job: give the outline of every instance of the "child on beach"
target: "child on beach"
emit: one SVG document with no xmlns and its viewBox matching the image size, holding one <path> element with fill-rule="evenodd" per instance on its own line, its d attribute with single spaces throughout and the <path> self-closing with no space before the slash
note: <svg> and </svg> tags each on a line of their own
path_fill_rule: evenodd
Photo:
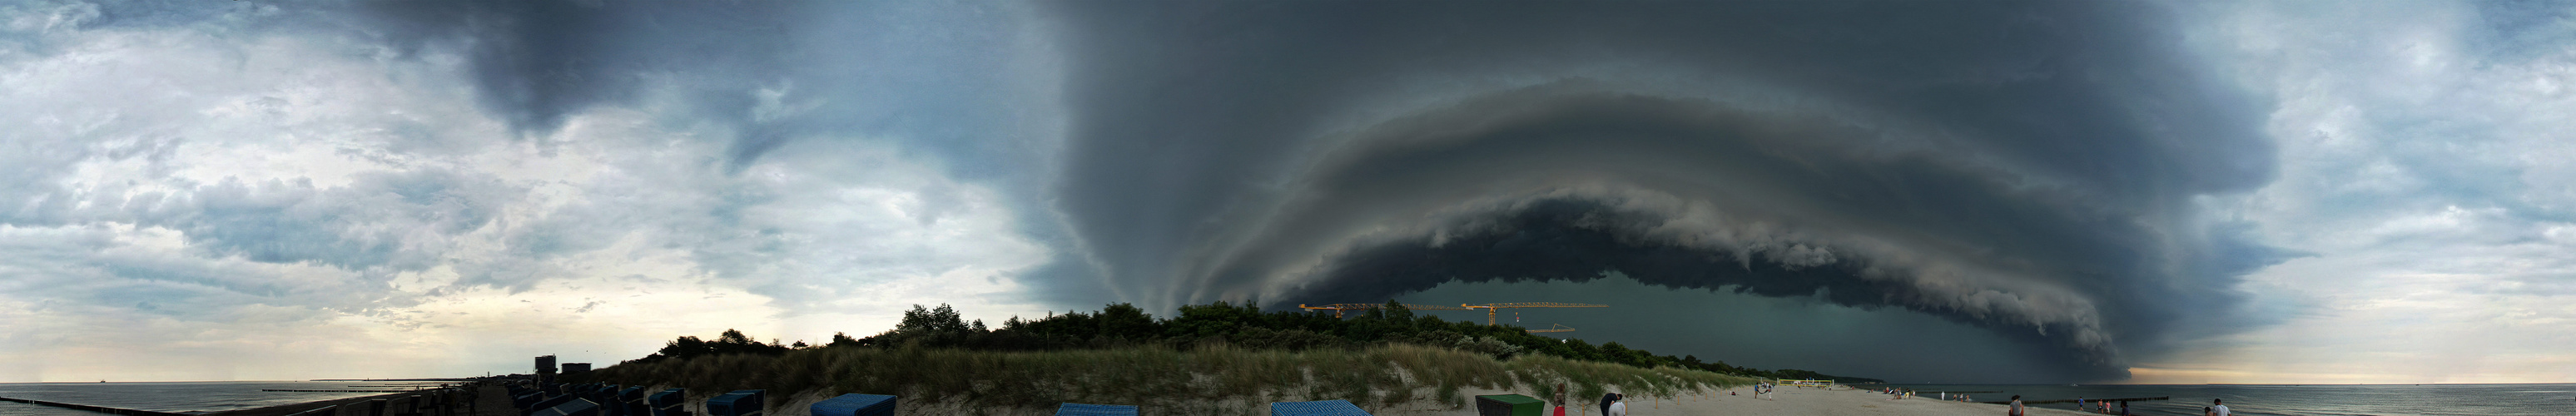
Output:
<svg viewBox="0 0 2576 416">
<path fill-rule="evenodd" d="M 2010 402 L 2008 406 L 2008 412 L 2007 416 L 2025 416 L 2025 409 L 2019 395 L 2015 395 L 2010 397 Z"/>
</svg>

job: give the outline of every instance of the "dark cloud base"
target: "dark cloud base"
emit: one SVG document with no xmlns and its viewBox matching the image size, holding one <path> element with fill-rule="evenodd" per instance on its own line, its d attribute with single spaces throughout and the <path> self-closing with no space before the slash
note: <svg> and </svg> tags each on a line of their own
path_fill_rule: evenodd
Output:
<svg viewBox="0 0 2576 416">
<path fill-rule="evenodd" d="M 1868 266 L 1856 261 L 1801 267 L 1741 258 L 1734 254 L 1655 243 L 1583 224 L 1653 222 L 1651 214 L 1627 212 L 1585 200 L 1556 199 L 1537 202 L 1520 211 L 1500 214 L 1499 227 L 1477 235 L 1454 236 L 1435 245 L 1427 239 L 1392 242 L 1343 255 L 1326 277 L 1278 299 L 1271 307 L 1391 299 L 1455 282 L 1593 281 L 1617 273 L 1647 284 L 1671 288 L 1717 290 L 1772 297 L 1809 297 L 1839 305 L 1872 308 L 1902 308 L 1988 329 L 2017 343 L 2054 346 L 2061 343 L 2014 323 L 1910 304 L 1888 294 L 1912 292 L 1913 287 L 1896 281 L 1865 279 L 1860 270 Z M 2078 348 L 2031 348 L 2042 356 L 2027 357 L 2042 367 L 2065 371 L 2051 376 L 2055 380 L 2077 381 L 2126 379 L 2127 369 Z M 1799 319 L 1794 316 L 1777 316 L 1764 319 Z M 1704 319 L 1709 317 L 1674 316 L 1678 319 Z M 1655 305 L 1624 305 L 1651 308 Z"/>
</svg>

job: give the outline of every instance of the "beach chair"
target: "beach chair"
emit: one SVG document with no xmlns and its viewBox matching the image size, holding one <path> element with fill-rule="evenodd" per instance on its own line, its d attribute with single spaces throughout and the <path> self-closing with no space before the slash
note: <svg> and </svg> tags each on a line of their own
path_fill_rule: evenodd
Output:
<svg viewBox="0 0 2576 416">
<path fill-rule="evenodd" d="M 810 416 L 891 416 L 895 414 L 896 404 L 896 396 L 851 393 L 842 395 L 810 405 Z"/>
<path fill-rule="evenodd" d="M 765 390 L 739 390 L 723 394 L 708 400 L 705 404 L 707 416 L 760 416 L 763 411 Z"/>
<path fill-rule="evenodd" d="M 539 411 L 561 405 L 579 399 L 571 395 L 555 395 L 539 401 L 527 408 L 522 409 L 521 416 L 532 416 Z"/>
<path fill-rule="evenodd" d="M 615 401 L 612 406 L 620 408 L 623 415 L 630 416 L 646 416 L 650 412 L 644 401 L 644 386 L 634 386 L 619 390 L 615 397 Z"/>
<path fill-rule="evenodd" d="M 405 396 L 392 399 L 387 402 L 385 411 L 388 416 L 417 416 L 416 407 L 419 399 L 418 396 Z"/>
<path fill-rule="evenodd" d="M 1271 415 L 1276 416 L 1373 416 L 1346 400 L 1333 400 L 1298 402 L 1274 402 L 1271 406 Z"/>
<path fill-rule="evenodd" d="M 647 404 L 651 409 L 651 416 L 694 416 L 692 412 L 685 408 L 686 388 L 669 388 L 665 390 L 648 395 L 646 399 Z"/>
<path fill-rule="evenodd" d="M 1139 415 L 1137 406 L 1125 405 L 1111 405 L 1068 403 L 1061 403 L 1058 410 L 1054 415 L 1059 416 L 1135 416 Z"/>
<path fill-rule="evenodd" d="M 601 405 L 600 414 L 604 416 L 628 416 L 624 405 L 618 396 L 624 386 L 611 384 L 598 387 L 594 390 L 592 400 Z"/>
<path fill-rule="evenodd" d="M 1545 403 L 1538 399 L 1523 395 L 1514 394 L 1476 396 L 1478 415 L 1483 416 L 1543 416 L 1545 409 Z"/>
<path fill-rule="evenodd" d="M 574 398 L 559 405 L 535 412 L 530 416 L 599 416 L 599 410 L 600 406 L 596 403 L 585 399 Z"/>
<path fill-rule="evenodd" d="M 663 391 L 652 394 L 645 399 L 650 409 L 651 416 L 691 416 L 684 406 L 686 392 L 684 388 L 670 388 Z"/>
</svg>

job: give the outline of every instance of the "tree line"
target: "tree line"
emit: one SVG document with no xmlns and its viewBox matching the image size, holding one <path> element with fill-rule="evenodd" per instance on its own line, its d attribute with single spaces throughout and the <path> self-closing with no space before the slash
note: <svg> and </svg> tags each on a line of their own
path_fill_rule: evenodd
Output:
<svg viewBox="0 0 2576 416">
<path fill-rule="evenodd" d="M 1298 350 L 1321 348 L 1360 348 L 1387 343 L 1405 343 L 1481 353 L 1504 359 L 1523 354 L 1537 354 L 1650 368 L 1666 366 L 1761 378 L 1830 379 L 1848 383 L 1870 383 L 1884 380 L 1828 375 L 1797 369 L 1762 370 L 1689 356 L 1659 355 L 1613 342 L 1596 345 L 1584 340 L 1551 338 L 1528 333 L 1524 327 L 1444 320 L 1435 316 L 1419 315 L 1394 302 L 1347 319 L 1321 313 L 1298 311 L 1263 312 L 1250 304 L 1219 303 L 1182 306 L 1174 317 L 1160 320 L 1127 303 L 1109 304 L 1097 312 L 1071 312 L 1032 319 L 1010 318 L 993 327 L 980 320 L 967 320 L 946 303 L 934 308 L 915 305 L 894 328 L 875 335 L 856 338 L 837 332 L 828 343 L 822 345 L 762 343 L 730 328 L 712 341 L 683 335 L 655 353 L 628 363 L 729 354 L 777 355 L 804 348 L 945 348 L 988 351 L 1029 351 L 1145 347 L 1187 349 L 1215 343 L 1245 349 Z"/>
</svg>

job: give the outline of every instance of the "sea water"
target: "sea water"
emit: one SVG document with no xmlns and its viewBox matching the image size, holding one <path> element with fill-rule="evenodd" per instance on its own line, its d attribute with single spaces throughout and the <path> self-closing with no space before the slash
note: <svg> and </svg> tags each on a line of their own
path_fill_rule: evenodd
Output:
<svg viewBox="0 0 2576 416">
<path fill-rule="evenodd" d="M 2028 400 L 2124 398 L 2169 396 L 2169 400 L 2129 402 L 2134 415 L 2197 416 L 2216 399 L 2222 400 L 2236 415 L 2259 416 L 2432 415 L 2576 415 L 2576 384 L 2429 384 L 2425 385 L 1961 385 L 1894 385 L 1914 390 L 1927 399 L 1937 399 L 1941 391 L 1968 392 L 1978 402 L 2006 401 L 2015 394 Z M 2073 409 L 2074 403 L 2031 404 L 2032 408 Z M 2112 411 L 2116 414 L 2119 404 L 2112 403 Z"/>
<path fill-rule="evenodd" d="M 238 381 L 221 382 L 7 383 L 0 383 L 0 397 L 174 413 L 197 413 L 254 408 L 385 394 L 380 392 L 269 392 L 262 389 L 305 390 L 396 390 L 404 388 L 385 386 L 434 385 L 438 383 L 385 382 Z M 41 405 L 0 401 L 0 416 L 100 416 L 105 414 Z"/>
</svg>

